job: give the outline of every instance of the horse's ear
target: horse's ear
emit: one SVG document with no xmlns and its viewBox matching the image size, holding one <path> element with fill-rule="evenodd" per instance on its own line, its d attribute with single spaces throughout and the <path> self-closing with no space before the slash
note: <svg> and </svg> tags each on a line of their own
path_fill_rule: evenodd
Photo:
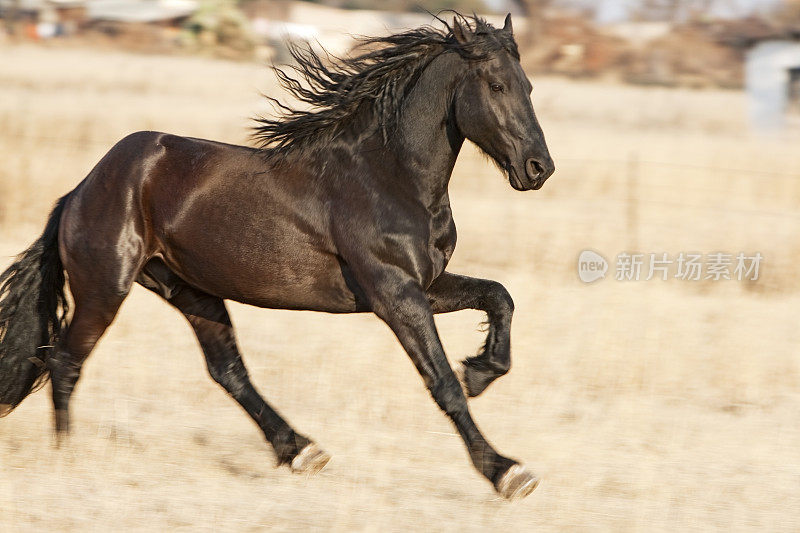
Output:
<svg viewBox="0 0 800 533">
<path fill-rule="evenodd" d="M 472 34 L 467 27 L 466 30 L 459 21 L 457 17 L 454 17 L 453 21 L 453 25 L 452 29 L 454 37 L 459 44 L 466 44 L 472 40 Z"/>
<path fill-rule="evenodd" d="M 508 32 L 509 33 L 513 34 L 513 29 L 512 24 L 511 15 L 509 12 L 505 18 L 505 20 L 503 30 Z"/>
</svg>

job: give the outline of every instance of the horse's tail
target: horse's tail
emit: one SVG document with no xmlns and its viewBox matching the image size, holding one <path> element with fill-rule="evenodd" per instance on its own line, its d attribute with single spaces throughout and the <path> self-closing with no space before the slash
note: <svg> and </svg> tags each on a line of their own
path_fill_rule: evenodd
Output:
<svg viewBox="0 0 800 533">
<path fill-rule="evenodd" d="M 45 384 L 49 376 L 47 369 L 47 359 L 65 324 L 68 305 L 65 295 L 65 276 L 58 249 L 58 237 L 60 220 L 68 194 L 60 199 L 51 213 L 43 233 L 28 249 L 18 256 L 13 264 L 0 275 L 0 418 L 12 410 L 27 396 Z"/>
</svg>

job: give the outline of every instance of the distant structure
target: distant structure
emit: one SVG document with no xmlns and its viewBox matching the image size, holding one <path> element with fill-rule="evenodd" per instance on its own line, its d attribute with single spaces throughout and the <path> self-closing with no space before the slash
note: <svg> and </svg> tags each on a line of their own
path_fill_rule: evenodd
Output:
<svg viewBox="0 0 800 533">
<path fill-rule="evenodd" d="M 791 124 L 800 126 L 800 38 L 794 39 L 768 39 L 756 43 L 747 51 L 745 72 L 746 78 L 746 88 L 749 99 L 751 123 L 759 129 L 779 129 Z"/>
<path fill-rule="evenodd" d="M 47 38 L 74 33 L 87 22 L 86 5 L 86 0 L 0 0 L 0 11 L 10 34 L 13 22 L 19 24 L 26 37 L 33 38 Z"/>
<path fill-rule="evenodd" d="M 750 123 L 755 129 L 763 131 L 773 131 L 782 129 L 788 126 L 800 126 L 800 27 L 790 28 L 776 28 L 763 23 L 742 21 L 741 27 L 729 31 L 726 41 L 745 50 L 745 87 L 748 97 Z"/>
<path fill-rule="evenodd" d="M 104 30 L 111 28 L 117 33 L 124 31 L 125 25 L 138 25 L 149 24 L 164 27 L 177 27 L 198 10 L 198 0 L 0 0 L 0 15 L 21 25 L 25 36 L 35 40 L 75 34 L 91 26 L 101 25 Z"/>
<path fill-rule="evenodd" d="M 92 0 L 87 2 L 88 18 L 94 21 L 110 21 L 122 23 L 137 23 L 166 24 L 176 21 L 184 21 L 196 11 L 199 3 L 193 0 Z"/>
</svg>

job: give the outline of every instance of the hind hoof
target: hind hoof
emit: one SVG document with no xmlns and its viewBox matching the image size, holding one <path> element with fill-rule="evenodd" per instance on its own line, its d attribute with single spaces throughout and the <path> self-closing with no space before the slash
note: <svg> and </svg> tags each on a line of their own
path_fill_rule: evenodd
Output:
<svg viewBox="0 0 800 533">
<path fill-rule="evenodd" d="M 298 473 L 312 475 L 317 473 L 323 469 L 331 459 L 331 456 L 321 449 L 314 442 L 304 447 L 291 461 L 290 466 L 293 473 Z"/>
<path fill-rule="evenodd" d="M 11 412 L 13 408 L 10 404 L 4 404 L 0 403 L 0 418 L 1 418 L 7 415 Z"/>
<path fill-rule="evenodd" d="M 499 494 L 504 498 L 509 501 L 523 498 L 529 495 L 538 485 L 540 481 L 536 475 L 530 472 L 523 466 L 519 464 L 514 464 L 503 474 L 498 483 L 496 489 Z"/>
</svg>

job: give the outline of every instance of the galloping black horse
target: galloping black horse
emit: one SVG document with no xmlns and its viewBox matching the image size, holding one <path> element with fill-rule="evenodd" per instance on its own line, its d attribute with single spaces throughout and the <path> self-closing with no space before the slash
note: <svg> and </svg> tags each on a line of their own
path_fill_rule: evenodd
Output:
<svg viewBox="0 0 800 533">
<path fill-rule="evenodd" d="M 508 499 L 529 495 L 539 480 L 518 463 L 497 453 L 472 421 L 465 396 L 476 396 L 510 367 L 510 327 L 514 302 L 501 283 L 446 272 L 457 238 L 448 198 L 448 182 L 465 137 L 475 143 L 504 170 L 513 189 L 539 189 L 555 169 L 530 100 L 531 85 L 521 67 L 509 16 L 500 30 L 479 18 L 458 16 L 442 30 L 427 27 L 369 40 L 362 54 L 345 58 L 321 57 L 311 49 L 294 48 L 295 71 L 275 69 L 285 88 L 310 107 L 303 111 L 283 106 L 279 119 L 258 118 L 258 149 L 154 132 L 136 132 L 117 143 L 76 188 L 57 202 L 41 237 L 0 276 L 0 415 L 6 414 L 50 377 L 58 436 L 69 430 L 68 403 L 84 362 L 135 282 L 163 297 L 187 317 L 202 346 L 210 374 L 253 418 L 274 448 L 279 462 L 301 472 L 317 472 L 330 458 L 308 438 L 295 431 L 254 389 L 241 359 L 224 299 L 262 307 L 343 313 L 373 312 L 390 326 L 416 366 L 436 403 L 454 421 L 475 466 Z M 490 327 L 482 353 L 450 369 L 432 315 L 469 308 L 486 311 Z M 68 324 L 65 272 L 74 302 L 74 313 Z"/>
</svg>

